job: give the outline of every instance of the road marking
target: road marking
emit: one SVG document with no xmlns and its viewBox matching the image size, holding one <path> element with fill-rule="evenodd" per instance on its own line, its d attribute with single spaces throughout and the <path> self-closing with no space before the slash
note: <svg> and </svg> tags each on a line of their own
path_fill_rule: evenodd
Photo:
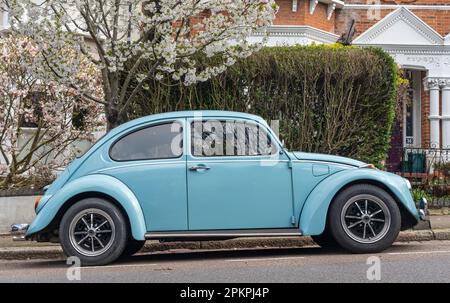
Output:
<svg viewBox="0 0 450 303">
<path fill-rule="evenodd" d="M 445 253 L 450 253 L 450 251 L 418 251 L 416 252 L 407 252 L 389 253 L 386 254 L 390 255 L 405 255 L 422 254 L 428 254 Z"/>
<path fill-rule="evenodd" d="M 81 269 L 97 269 L 114 268 L 119 268 L 134 267 L 138 267 L 155 266 L 159 264 L 151 263 L 148 264 L 133 264 L 115 265 L 96 266 L 81 267 L 83 268 Z"/>
<path fill-rule="evenodd" d="M 278 258 L 260 258 L 242 259 L 236 259 L 224 260 L 227 262 L 250 262 L 263 261 L 267 261 L 286 260 L 303 259 L 306 257 L 282 257 Z"/>
</svg>

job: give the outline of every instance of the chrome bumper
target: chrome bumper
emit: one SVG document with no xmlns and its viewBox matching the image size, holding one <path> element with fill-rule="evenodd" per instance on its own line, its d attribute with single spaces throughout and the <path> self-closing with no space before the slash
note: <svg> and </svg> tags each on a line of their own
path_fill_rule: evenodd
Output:
<svg viewBox="0 0 450 303">
<path fill-rule="evenodd" d="M 13 237 L 13 241 L 24 241 L 26 240 L 25 235 L 29 227 L 29 224 L 21 223 L 23 224 L 15 224 L 11 225 L 11 230 L 10 232 Z"/>
<path fill-rule="evenodd" d="M 419 201 L 419 211 L 418 209 L 420 219 L 423 221 L 426 220 L 428 213 L 428 203 L 426 199 L 425 198 L 421 198 Z"/>
</svg>

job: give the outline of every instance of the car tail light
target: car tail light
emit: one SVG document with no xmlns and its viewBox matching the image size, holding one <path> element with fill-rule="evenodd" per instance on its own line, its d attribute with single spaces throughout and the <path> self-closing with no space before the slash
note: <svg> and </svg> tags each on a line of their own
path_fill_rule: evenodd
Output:
<svg viewBox="0 0 450 303">
<path fill-rule="evenodd" d="M 34 209 L 36 210 L 42 198 L 42 196 L 38 196 L 40 197 L 37 197 L 35 202 Z"/>
</svg>

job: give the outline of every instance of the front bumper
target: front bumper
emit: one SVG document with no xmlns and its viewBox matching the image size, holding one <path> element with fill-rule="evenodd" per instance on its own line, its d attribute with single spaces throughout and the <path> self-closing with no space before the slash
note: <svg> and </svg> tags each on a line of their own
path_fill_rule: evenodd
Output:
<svg viewBox="0 0 450 303">
<path fill-rule="evenodd" d="M 421 198 L 419 201 L 419 207 L 418 211 L 420 219 L 420 220 L 424 221 L 427 220 L 428 210 L 428 203 L 426 199 L 427 198 Z"/>
<path fill-rule="evenodd" d="M 10 232 L 13 238 L 13 241 L 24 241 L 26 240 L 25 235 L 29 227 L 29 224 L 23 223 L 19 223 L 21 224 L 15 224 L 11 225 L 11 230 Z"/>
</svg>

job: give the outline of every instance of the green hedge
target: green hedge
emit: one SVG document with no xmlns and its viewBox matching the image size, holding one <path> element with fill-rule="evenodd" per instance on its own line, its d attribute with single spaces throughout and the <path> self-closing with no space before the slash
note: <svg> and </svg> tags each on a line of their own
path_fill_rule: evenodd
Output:
<svg viewBox="0 0 450 303">
<path fill-rule="evenodd" d="M 212 80 L 189 87 L 152 81 L 148 83 L 148 90 L 141 94 L 128 112 L 128 119 L 154 113 L 191 109 L 210 109 L 239 111 L 257 114 L 268 120 L 280 120 L 280 135 L 289 149 L 343 155 L 378 164 L 385 159 L 389 148 L 391 130 L 395 114 L 396 83 L 397 75 L 396 67 L 392 58 L 380 49 L 334 46 L 303 46 L 266 48 L 246 59 L 238 62 L 221 75 Z"/>
</svg>

